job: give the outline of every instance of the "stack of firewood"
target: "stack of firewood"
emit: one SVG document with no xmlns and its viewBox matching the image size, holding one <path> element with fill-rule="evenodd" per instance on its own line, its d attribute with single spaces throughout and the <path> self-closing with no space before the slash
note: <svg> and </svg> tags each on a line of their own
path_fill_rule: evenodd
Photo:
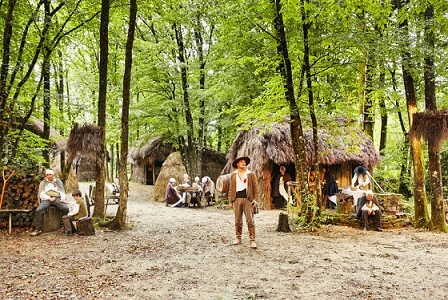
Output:
<svg viewBox="0 0 448 300">
<path fill-rule="evenodd" d="M 6 183 L 4 191 L 2 207 L 0 209 L 6 210 L 7 209 L 26 209 L 33 212 L 16 213 L 13 217 L 13 227 L 30 227 L 33 220 L 34 211 L 39 204 L 37 193 L 39 184 L 42 179 L 37 176 L 31 175 L 13 175 Z M 4 179 L 0 178 L 0 189 L 3 189 Z M 1 214 L 0 218 L 4 219 L 9 216 L 6 214 Z"/>
</svg>

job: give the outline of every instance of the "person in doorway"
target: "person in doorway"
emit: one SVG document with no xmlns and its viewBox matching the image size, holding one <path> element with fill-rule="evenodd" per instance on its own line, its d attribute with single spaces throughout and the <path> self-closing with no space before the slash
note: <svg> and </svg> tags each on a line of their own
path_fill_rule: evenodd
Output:
<svg viewBox="0 0 448 300">
<path fill-rule="evenodd" d="M 250 248 L 254 249 L 258 248 L 255 242 L 254 208 L 257 204 L 258 194 L 258 179 L 254 173 L 247 169 L 247 165 L 251 162 L 249 157 L 239 157 L 232 162 L 232 167 L 237 169 L 230 175 L 230 177 L 228 197 L 230 205 L 233 208 L 235 221 L 235 228 L 236 240 L 231 244 L 237 245 L 241 244 L 241 239 L 243 222 L 242 218 L 244 213 L 245 216 L 250 238 Z"/>
<path fill-rule="evenodd" d="M 364 231 L 367 231 L 369 228 L 369 218 L 373 218 L 374 222 L 375 230 L 378 231 L 382 231 L 381 224 L 381 219 L 382 213 L 379 207 L 380 207 L 378 200 L 374 195 L 373 190 L 367 190 L 364 196 L 363 196 L 358 199 L 357 212 L 357 216 L 358 218 L 362 217 L 364 224 Z"/>
<path fill-rule="evenodd" d="M 166 187 L 165 196 L 166 206 L 171 206 L 178 202 L 181 198 L 174 185 L 176 181 L 176 179 L 174 178 L 170 178 L 168 183 Z"/>
<path fill-rule="evenodd" d="M 272 191 L 271 195 L 273 200 L 274 208 L 279 209 L 283 209 L 286 205 L 288 200 L 287 187 L 287 182 L 292 181 L 291 177 L 287 172 L 286 174 L 286 169 L 284 166 L 280 166 L 280 170 L 279 168 L 280 173 L 275 176 L 274 179 L 272 186 Z"/>
<path fill-rule="evenodd" d="M 322 182 L 323 184 L 322 193 L 324 197 L 325 202 L 328 208 L 333 209 L 335 209 L 337 204 L 337 199 L 336 195 L 339 191 L 337 184 L 328 167 L 324 166 L 323 168 L 322 166 L 322 175 L 323 179 Z"/>
<path fill-rule="evenodd" d="M 64 230 L 65 234 L 70 236 L 71 235 L 76 232 L 76 229 L 72 221 L 76 221 L 87 216 L 88 216 L 87 207 L 86 201 L 82 197 L 82 192 L 79 190 L 75 190 L 72 194 L 73 199 L 74 197 L 75 203 L 69 203 L 69 207 L 71 204 L 74 209 L 69 211 L 69 213 L 62 218 L 64 226 Z"/>
<path fill-rule="evenodd" d="M 40 203 L 36 210 L 35 219 L 35 230 L 29 234 L 32 236 L 36 236 L 42 233 L 43 223 L 43 217 L 48 207 L 54 206 L 61 210 L 64 217 L 70 211 L 66 202 L 66 194 L 64 186 L 61 180 L 55 177 L 53 169 L 47 169 L 45 172 L 45 179 L 40 182 L 38 190 L 38 196 L 40 200 Z"/>
<path fill-rule="evenodd" d="M 364 190 L 368 190 L 370 187 L 370 182 L 369 173 L 366 167 L 363 166 L 359 166 L 354 169 L 354 175 L 351 182 L 351 186 L 354 188 Z"/>
</svg>

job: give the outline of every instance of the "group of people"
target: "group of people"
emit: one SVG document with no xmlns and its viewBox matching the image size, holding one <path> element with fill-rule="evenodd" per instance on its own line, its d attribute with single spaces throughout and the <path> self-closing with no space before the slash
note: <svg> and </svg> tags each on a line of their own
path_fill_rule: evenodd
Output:
<svg viewBox="0 0 448 300">
<path fill-rule="evenodd" d="M 61 180 L 55 177 L 55 172 L 51 169 L 47 169 L 45 172 L 45 178 L 40 182 L 38 190 L 38 196 L 40 200 L 39 206 L 37 208 L 35 214 L 35 229 L 30 234 L 30 236 L 36 236 L 42 233 L 43 227 L 43 217 L 47 209 L 51 206 L 58 208 L 62 213 L 63 217 L 62 218 L 64 226 L 64 233 L 67 235 L 72 235 L 76 232 L 76 228 L 72 222 L 88 216 L 87 205 L 85 201 L 82 197 L 82 194 L 80 190 L 76 190 L 72 193 L 72 197 L 76 201 L 72 202 L 68 201 L 64 186 Z"/>
<path fill-rule="evenodd" d="M 183 180 L 179 185 L 175 186 L 176 180 L 175 178 L 170 178 L 168 183 L 166 187 L 165 196 L 166 205 L 173 207 L 180 207 L 201 206 L 201 202 L 204 197 L 205 199 L 205 204 L 208 206 L 214 204 L 215 188 L 215 184 L 209 176 L 205 176 L 201 179 L 196 176 L 193 183 L 191 183 L 190 178 L 188 174 L 184 174 Z"/>
</svg>

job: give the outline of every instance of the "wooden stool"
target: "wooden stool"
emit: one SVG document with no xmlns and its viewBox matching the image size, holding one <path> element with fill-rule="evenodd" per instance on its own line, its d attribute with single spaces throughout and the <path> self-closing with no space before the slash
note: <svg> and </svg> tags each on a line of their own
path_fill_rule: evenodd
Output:
<svg viewBox="0 0 448 300">
<path fill-rule="evenodd" d="M 93 225 L 93 219 L 90 217 L 86 217 L 76 221 L 76 233 L 79 235 L 84 235 L 86 236 L 95 234 L 95 229 Z"/>
<path fill-rule="evenodd" d="M 48 207 L 43 217 L 43 222 L 42 231 L 45 232 L 50 232 L 57 231 L 61 227 L 62 221 L 62 212 L 57 207 L 51 206 L 49 207 Z"/>
</svg>

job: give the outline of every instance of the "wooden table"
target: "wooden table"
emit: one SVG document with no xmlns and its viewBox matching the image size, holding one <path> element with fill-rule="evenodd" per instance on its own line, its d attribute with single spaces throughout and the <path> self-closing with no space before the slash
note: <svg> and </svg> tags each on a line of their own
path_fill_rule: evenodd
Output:
<svg viewBox="0 0 448 300">
<path fill-rule="evenodd" d="M 29 212 L 32 210 L 26 209 L 2 209 L 1 208 L 0 213 L 8 213 L 9 215 L 9 235 L 11 235 L 12 231 L 12 215 L 13 213 L 22 212 Z"/>
</svg>

